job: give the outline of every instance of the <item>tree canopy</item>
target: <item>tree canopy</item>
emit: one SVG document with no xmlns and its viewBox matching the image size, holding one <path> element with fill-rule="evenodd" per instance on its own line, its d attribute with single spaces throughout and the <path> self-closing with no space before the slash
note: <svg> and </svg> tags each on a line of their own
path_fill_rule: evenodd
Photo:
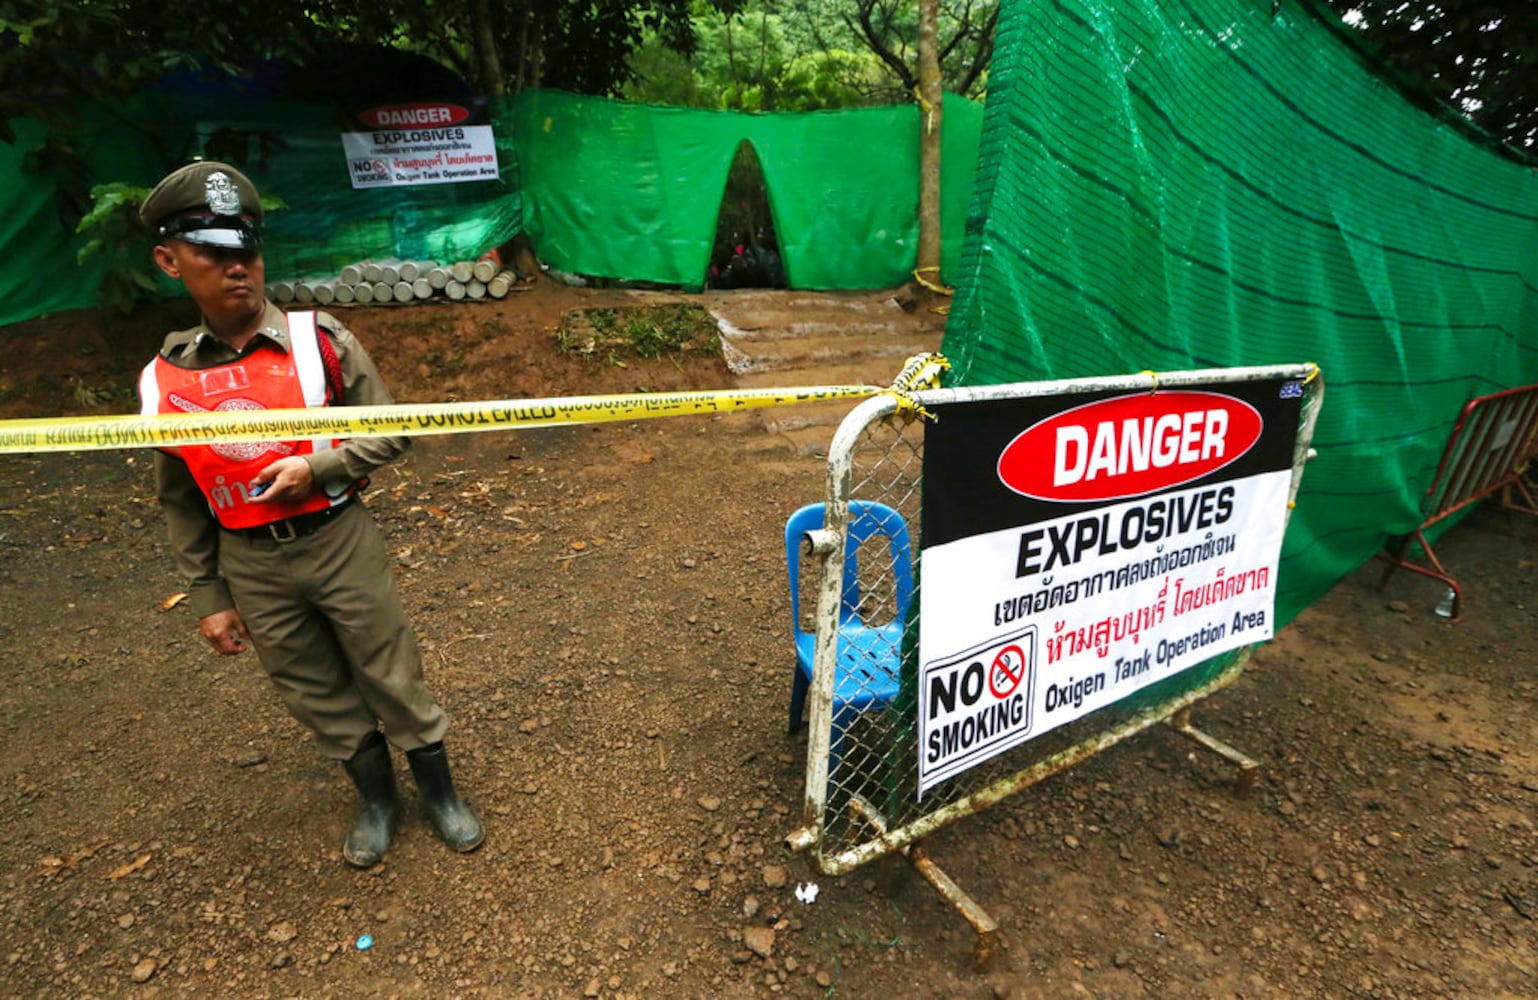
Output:
<svg viewBox="0 0 1538 1000">
<path fill-rule="evenodd" d="M 729 0 L 708 4 L 695 0 L 694 28 L 698 47 L 689 55 L 652 37 L 631 58 L 635 76 L 622 92 L 632 99 L 689 106 L 758 110 L 805 110 L 912 102 L 919 77 L 916 56 L 919 24 L 917 0 Z M 985 90 L 1000 0 L 938 0 L 938 53 L 945 90 L 979 98 Z"/>
<path fill-rule="evenodd" d="M 881 59 L 904 94 L 911 94 L 920 83 L 916 55 L 919 33 L 919 5 L 911 0 L 801 0 L 800 5 L 834 9 L 846 29 Z M 971 95 L 984 84 L 993 48 L 994 31 L 999 11 L 999 0 L 947 0 L 937 5 L 937 51 L 943 88 L 964 95 Z"/>
<path fill-rule="evenodd" d="M 380 0 L 364 5 L 334 0 L 268 0 L 261 4 L 223 0 L 204 0 L 197 4 L 168 4 L 160 0 L 0 0 L 0 138 L 12 141 L 8 122 L 18 116 L 57 121 L 81 100 L 118 100 L 170 71 L 200 71 L 241 76 L 274 59 L 298 65 L 326 65 L 328 49 L 340 43 L 378 44 L 423 53 L 457 70 L 482 93 L 493 94 L 538 84 L 592 94 L 615 94 L 631 75 L 628 57 L 646 36 L 687 55 L 695 50 L 694 13 L 701 7 L 732 6 L 733 0 L 507 0 L 492 11 L 490 0 L 450 3 L 443 0 Z"/>
<path fill-rule="evenodd" d="M 1444 102 L 1492 135 L 1518 150 L 1538 152 L 1538 3 L 1525 0 L 1327 0 L 1344 22 L 1359 31 L 1388 65 L 1426 89 L 1419 99 L 1426 103 Z"/>
</svg>

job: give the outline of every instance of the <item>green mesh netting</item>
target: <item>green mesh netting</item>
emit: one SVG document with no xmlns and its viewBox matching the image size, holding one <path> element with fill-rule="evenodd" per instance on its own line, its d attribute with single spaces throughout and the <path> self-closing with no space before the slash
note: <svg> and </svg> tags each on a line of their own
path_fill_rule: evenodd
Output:
<svg viewBox="0 0 1538 1000">
<path fill-rule="evenodd" d="M 1000 19 L 977 176 L 954 307 L 943 344 L 958 385 L 1166 370 L 1311 361 L 1321 365 L 1327 386 L 1320 425 L 1282 557 L 1278 614 L 1284 623 L 1377 550 L 1386 537 L 1418 526 L 1421 500 L 1460 407 L 1473 396 L 1538 381 L 1538 175 L 1414 107 L 1337 34 L 1327 15 L 1289 0 L 1278 6 L 1244 0 L 1049 0 L 1005 3 Z"/>
<path fill-rule="evenodd" d="M 789 283 L 798 288 L 892 288 L 908 279 L 914 266 L 917 240 L 919 113 L 914 106 L 804 113 L 750 114 L 649 106 L 545 91 L 524 93 L 512 106 L 512 128 L 521 156 L 526 228 L 543 259 L 560 270 L 698 287 L 704 284 L 727 174 L 740 142 L 751 143 L 761 164 L 779 247 Z M 947 94 L 942 115 L 942 273 L 954 273 L 981 128 L 981 106 Z"/>
<path fill-rule="evenodd" d="M 919 111 L 913 106 L 810 113 L 752 114 L 655 107 L 554 92 L 528 91 L 492 111 L 502 181 L 355 190 L 350 186 L 336 120 L 329 106 L 160 89 L 120 108 L 87 110 L 76 140 L 86 155 L 86 186 L 112 181 L 150 186 L 169 168 L 198 155 L 235 162 L 263 189 L 291 206 L 268 217 L 264 245 L 269 281 L 330 276 L 348 263 L 383 258 L 449 261 L 473 258 L 526 230 L 543 260 L 563 271 L 700 288 L 706 281 L 728 170 L 739 144 L 750 142 L 762 166 L 780 252 L 792 288 L 887 288 L 906 282 L 915 263 Z M 60 216 L 55 175 L 23 171 L 23 160 L 44 137 L 36 123 L 19 122 L 20 142 L 0 147 L 0 167 L 13 182 L 0 189 L 0 241 L 13 265 L 0 278 L 0 325 L 52 311 L 94 305 L 104 263 L 98 259 L 77 267 L 75 254 L 83 241 Z M 982 106 L 948 95 L 943 115 L 942 275 L 956 271 L 981 128 Z"/>
</svg>

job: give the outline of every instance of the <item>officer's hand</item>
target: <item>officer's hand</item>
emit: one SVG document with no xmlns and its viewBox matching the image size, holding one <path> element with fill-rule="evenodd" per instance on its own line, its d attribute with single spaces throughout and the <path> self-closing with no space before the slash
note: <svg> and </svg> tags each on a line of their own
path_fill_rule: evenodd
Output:
<svg viewBox="0 0 1538 1000">
<path fill-rule="evenodd" d="M 250 639 L 250 634 L 238 611 L 234 609 L 228 609 L 211 614 L 200 619 L 200 633 L 212 646 L 215 651 L 224 655 L 235 655 L 244 651 Z"/>
<path fill-rule="evenodd" d="M 311 493 L 313 486 L 313 474 L 309 462 L 299 456 L 288 456 L 272 463 L 262 469 L 253 482 L 264 489 L 259 496 L 252 498 L 251 503 L 259 504 L 279 501 L 294 502 L 302 500 Z"/>
</svg>

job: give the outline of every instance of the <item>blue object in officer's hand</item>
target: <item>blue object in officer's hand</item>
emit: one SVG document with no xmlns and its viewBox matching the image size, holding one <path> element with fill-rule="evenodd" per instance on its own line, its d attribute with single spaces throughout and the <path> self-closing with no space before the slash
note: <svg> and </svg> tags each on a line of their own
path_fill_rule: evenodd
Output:
<svg viewBox="0 0 1538 1000">
<path fill-rule="evenodd" d="M 254 499 L 262 495 L 267 489 L 270 484 L 254 484 L 248 492 L 249 497 Z"/>
</svg>

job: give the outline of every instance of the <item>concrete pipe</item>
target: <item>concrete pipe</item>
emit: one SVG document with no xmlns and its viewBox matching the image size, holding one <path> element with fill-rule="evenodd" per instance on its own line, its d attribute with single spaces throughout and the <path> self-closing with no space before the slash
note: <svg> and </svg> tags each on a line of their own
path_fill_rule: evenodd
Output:
<svg viewBox="0 0 1538 1000">
<path fill-rule="evenodd" d="M 510 270 L 503 270 L 487 282 L 487 292 L 492 298 L 500 299 L 505 297 L 517 280 L 516 274 Z"/>
</svg>

